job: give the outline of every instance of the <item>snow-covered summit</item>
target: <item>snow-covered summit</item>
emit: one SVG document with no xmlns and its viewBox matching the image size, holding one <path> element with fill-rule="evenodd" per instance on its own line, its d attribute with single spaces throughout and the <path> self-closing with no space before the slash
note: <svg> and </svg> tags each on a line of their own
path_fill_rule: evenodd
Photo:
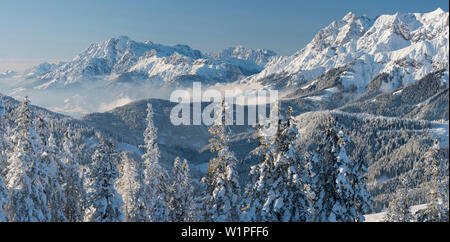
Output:
<svg viewBox="0 0 450 242">
<path fill-rule="evenodd" d="M 246 78 L 243 82 L 261 82 L 268 86 L 276 79 L 287 79 L 285 86 L 294 85 L 306 86 L 317 77 L 334 68 L 345 67 L 346 71 L 340 76 L 343 86 L 355 85 L 360 91 L 364 91 L 370 81 L 379 74 L 385 73 L 389 74 L 392 80 L 388 89 L 393 89 L 399 86 L 409 84 L 436 70 L 448 69 L 448 54 L 449 14 L 440 9 L 427 13 L 396 13 L 392 15 L 382 15 L 375 18 L 369 18 L 365 16 L 359 17 L 352 13 L 348 13 L 341 20 L 335 21 L 320 31 L 309 44 L 291 56 L 273 58 L 260 73 Z"/>
<path fill-rule="evenodd" d="M 247 75 L 247 69 L 253 70 L 255 65 L 263 65 L 266 57 L 275 54 L 261 49 L 256 51 L 246 49 L 239 53 L 239 59 L 245 59 L 246 62 L 235 62 L 227 58 L 214 58 L 204 54 L 185 45 L 168 46 L 154 43 L 150 41 L 140 42 L 134 41 L 126 36 L 120 36 L 91 46 L 72 60 L 51 71 L 42 74 L 37 78 L 45 82 L 38 87 L 43 88 L 50 86 L 64 86 L 85 81 L 105 78 L 110 79 L 117 79 L 123 81 L 149 80 L 166 83 L 189 79 L 207 82 L 227 82 L 234 81 Z"/>
<path fill-rule="evenodd" d="M 275 52 L 265 49 L 252 50 L 241 46 L 231 47 L 214 54 L 205 54 L 186 45 L 167 46 L 149 41 L 137 42 L 125 36 L 114 38 L 92 45 L 67 63 L 52 65 L 44 64 L 26 73 L 27 77 L 37 79 L 36 87 L 41 88 L 65 86 L 89 81 L 106 80 L 110 83 L 115 82 L 139 83 L 144 82 L 181 85 L 197 81 L 212 84 L 219 82 L 229 82 L 260 83 L 266 86 L 305 88 L 311 86 L 319 76 L 340 67 L 339 73 L 335 75 L 344 89 L 355 90 L 359 93 L 363 93 L 373 79 L 383 73 L 388 75 L 382 89 L 387 92 L 412 83 L 433 72 L 444 69 L 448 70 L 449 58 L 448 54 L 449 14 L 441 9 L 427 13 L 398 13 L 374 17 L 358 16 L 350 12 L 341 19 L 333 22 L 318 32 L 309 44 L 291 56 L 276 56 Z M 448 85 L 448 80 L 444 78 L 443 83 Z"/>
</svg>

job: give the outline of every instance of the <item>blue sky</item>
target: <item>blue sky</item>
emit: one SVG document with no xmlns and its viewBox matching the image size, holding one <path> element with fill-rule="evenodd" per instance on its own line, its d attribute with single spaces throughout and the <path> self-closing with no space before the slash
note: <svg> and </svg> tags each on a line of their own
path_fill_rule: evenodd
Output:
<svg viewBox="0 0 450 242">
<path fill-rule="evenodd" d="M 429 12 L 439 7 L 448 12 L 448 1 L 441 0 L 405 1 L 384 0 L 372 1 L 294 1 L 282 0 L 274 1 L 252 0 L 209 0 L 183 0 L 177 1 L 163 0 L 40 0 L 0 0 L 0 59 L 14 59 L 18 60 L 31 59 L 37 60 L 46 59 L 52 60 L 69 59 L 86 48 L 92 43 L 123 35 L 127 35 L 138 41 L 150 40 L 161 44 L 186 44 L 203 51 L 214 51 L 239 44 L 253 48 L 266 48 L 271 49 L 283 55 L 291 54 L 302 47 L 313 38 L 319 29 L 340 18 L 350 11 L 360 15 L 376 16 L 384 13 L 391 14 L 397 12 Z"/>
</svg>

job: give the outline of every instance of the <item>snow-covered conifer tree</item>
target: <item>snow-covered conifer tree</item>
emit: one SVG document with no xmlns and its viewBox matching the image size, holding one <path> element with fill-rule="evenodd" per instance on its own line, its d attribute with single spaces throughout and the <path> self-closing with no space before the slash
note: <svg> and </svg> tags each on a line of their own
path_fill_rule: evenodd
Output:
<svg viewBox="0 0 450 242">
<path fill-rule="evenodd" d="M 66 202 L 64 208 L 64 212 L 65 216 L 69 222 L 78 222 L 83 221 L 83 209 L 84 197 L 85 193 L 82 180 L 80 174 L 80 166 L 78 161 L 77 156 L 76 148 L 73 142 L 73 137 L 74 135 L 70 127 L 66 131 L 64 136 L 63 145 L 63 167 L 62 174 L 60 180 Z"/>
<path fill-rule="evenodd" d="M 365 186 L 363 173 L 365 168 L 362 158 L 356 162 L 350 159 L 347 155 L 345 147 L 348 140 L 348 138 L 344 136 L 343 131 L 337 131 L 338 139 L 336 158 L 335 169 L 337 170 L 336 183 L 336 200 L 329 218 L 330 221 L 353 222 L 364 221 L 364 214 L 370 213 L 372 199 Z"/>
<path fill-rule="evenodd" d="M 63 164 L 61 160 L 61 156 L 59 148 L 56 144 L 53 134 L 49 132 L 46 121 L 41 117 L 39 117 L 37 123 L 37 129 L 41 142 L 41 150 L 42 172 L 40 175 L 41 181 L 43 185 L 51 215 L 51 221 L 56 222 L 60 222 L 67 221 L 63 211 L 64 207 L 66 201 L 60 184 L 61 168 L 63 168 Z"/>
<path fill-rule="evenodd" d="M 158 145 L 156 141 L 157 135 L 157 129 L 153 123 L 152 116 L 153 114 L 150 102 L 147 106 L 147 117 L 146 119 L 147 127 L 144 132 L 145 152 L 142 158 L 144 160 L 145 168 L 144 172 L 145 182 L 145 188 L 144 192 L 147 196 L 146 199 L 146 204 L 148 216 L 148 220 L 154 222 L 164 222 L 168 221 L 168 215 L 169 211 L 168 206 L 168 199 L 167 192 L 168 188 L 167 183 L 168 178 L 165 170 L 160 166 L 159 161 L 160 155 Z"/>
<path fill-rule="evenodd" d="M 11 221 L 24 222 L 37 222 L 50 221 L 50 211 L 48 207 L 47 197 L 45 193 L 45 188 L 41 181 L 41 174 L 45 173 L 41 160 L 41 148 L 40 139 L 36 134 L 32 119 L 28 98 L 26 96 L 18 110 L 16 121 L 16 127 L 12 139 L 14 145 L 14 149 L 8 158 L 9 164 L 7 168 L 6 185 L 10 193 L 10 201 L 7 207 L 7 213 Z"/>
<path fill-rule="evenodd" d="M 122 197 L 124 204 L 122 208 L 124 215 L 124 222 L 145 222 L 147 219 L 147 212 L 145 206 L 144 182 L 143 175 L 142 166 L 137 162 L 133 159 L 129 157 L 125 152 L 122 153 L 121 170 L 121 175 L 118 181 L 118 190 Z"/>
<path fill-rule="evenodd" d="M 449 222 L 449 187 L 448 164 L 448 160 L 444 158 L 440 152 L 439 142 L 435 141 L 434 145 L 425 155 L 425 160 L 426 164 L 425 175 L 428 181 L 427 185 L 428 197 L 428 203 L 427 208 L 419 212 L 421 215 L 420 221 L 435 222 Z"/>
<path fill-rule="evenodd" d="M 0 222 L 5 222 L 9 221 L 9 219 L 5 211 L 4 212 L 4 207 L 6 207 L 9 201 L 9 196 L 8 191 L 4 183 L 3 178 L 0 174 Z"/>
<path fill-rule="evenodd" d="M 229 108 L 223 100 L 220 108 L 216 108 L 216 116 L 217 118 L 209 129 L 209 131 L 212 136 L 210 140 L 210 146 L 211 152 L 217 152 L 217 157 L 212 158 L 209 163 L 208 172 L 206 179 L 207 189 L 207 193 L 205 199 L 205 220 L 216 222 L 230 222 L 239 220 L 240 212 L 239 206 L 240 200 L 240 186 L 238 180 L 238 174 L 236 170 L 237 161 L 229 146 L 229 132 L 228 128 L 225 124 L 225 113 L 227 108 Z"/>
<path fill-rule="evenodd" d="M 0 222 L 5 222 L 9 220 L 4 210 L 3 210 L 6 206 L 9 201 L 9 196 L 8 191 L 4 183 L 3 177 L 4 175 L 3 173 L 7 166 L 6 153 L 6 148 L 4 144 L 5 138 L 6 140 L 5 134 L 4 123 L 5 107 L 1 99 L 0 100 Z"/>
<path fill-rule="evenodd" d="M 62 174 L 64 167 L 61 158 L 61 154 L 59 148 L 56 144 L 56 141 L 52 133 L 51 133 L 48 139 L 47 147 L 42 159 L 47 168 L 47 179 L 45 189 L 48 198 L 48 202 L 51 214 L 51 221 L 56 222 L 63 222 L 68 221 L 64 214 L 64 210 L 66 202 L 63 190 L 61 186 L 61 182 L 60 178 Z"/>
<path fill-rule="evenodd" d="M 364 219 L 364 214 L 368 214 L 372 212 L 373 208 L 373 197 L 369 192 L 367 188 L 367 178 L 365 175 L 367 172 L 367 167 L 366 163 L 361 156 L 358 160 L 354 161 L 350 167 L 351 174 L 349 174 L 351 183 L 354 191 L 353 201 L 355 208 L 355 222 L 363 222 L 365 218 Z"/>
<path fill-rule="evenodd" d="M 318 193 L 320 189 L 318 186 L 319 185 L 318 178 L 315 173 L 314 168 L 320 160 L 318 155 L 315 151 L 304 154 L 304 164 L 303 171 L 304 175 L 303 179 L 304 185 L 303 191 L 305 199 L 305 206 L 307 211 L 307 215 L 306 222 L 319 221 L 320 213 L 319 209 L 316 207 L 317 199 L 319 194 Z"/>
<path fill-rule="evenodd" d="M 6 122 L 5 117 L 6 113 L 6 109 L 0 97 L 0 176 L 6 176 L 7 159 L 8 145 L 9 143 L 8 138 L 6 132 Z"/>
<path fill-rule="evenodd" d="M 123 204 L 121 196 L 117 192 L 114 185 L 118 176 L 117 166 L 118 162 L 117 154 L 112 143 L 106 141 L 102 137 L 100 143 L 97 147 L 92 157 L 92 163 L 87 168 L 85 176 L 86 204 L 84 217 L 84 221 L 89 222 L 118 222 L 123 221 L 123 214 L 121 208 Z"/>
<path fill-rule="evenodd" d="M 350 222 L 364 221 L 363 214 L 367 213 L 371 210 L 372 204 L 372 198 L 367 190 L 364 177 L 365 165 L 362 159 L 355 162 L 348 157 L 345 148 L 350 139 L 344 135 L 335 118 L 329 118 L 326 130 L 325 142 L 321 145 L 320 150 L 321 156 L 313 168 L 315 176 L 315 196 L 314 209 L 317 213 L 313 221 Z"/>
<path fill-rule="evenodd" d="M 407 183 L 406 178 L 402 178 L 402 185 L 397 191 L 393 200 L 389 204 L 383 221 L 390 222 L 412 222 L 413 217 L 411 213 L 410 206 L 410 202 L 408 198 L 408 187 Z"/>
<path fill-rule="evenodd" d="M 304 188 L 303 174 L 299 170 L 302 166 L 302 162 L 298 153 L 295 149 L 295 144 L 299 136 L 295 121 L 292 116 L 292 109 L 289 107 L 285 115 L 280 115 L 277 108 L 273 108 L 272 112 L 277 112 L 271 117 L 278 117 L 277 122 L 271 121 L 269 128 L 277 129 L 275 133 L 272 137 L 266 137 L 262 131 L 262 126 L 259 126 L 258 133 L 260 136 L 260 143 L 253 153 L 262 156 L 262 162 L 255 166 L 251 167 L 250 174 L 251 180 L 246 189 L 243 202 L 243 212 L 241 219 L 245 221 L 306 221 L 308 217 L 303 190 Z"/>
<path fill-rule="evenodd" d="M 179 157 L 177 157 L 174 162 L 174 168 L 173 173 L 172 184 L 169 191 L 170 192 L 169 205 L 169 218 L 171 222 L 188 222 L 196 219 L 191 216 L 196 216 L 193 212 L 194 209 L 193 204 L 194 200 L 192 183 L 191 182 L 187 160 L 181 161 Z"/>
<path fill-rule="evenodd" d="M 314 209 L 317 213 L 313 221 L 320 222 L 324 222 L 337 219 L 336 218 L 332 211 L 337 201 L 337 187 L 336 189 L 337 171 L 336 167 L 338 150 L 339 137 L 337 134 L 335 120 L 329 117 L 325 133 L 325 142 L 320 146 L 319 150 L 320 156 L 318 161 L 316 161 L 313 170 L 315 174 L 316 189 L 315 193 L 316 195 L 314 203 Z"/>
<path fill-rule="evenodd" d="M 198 185 L 197 190 L 196 196 L 194 196 L 193 209 L 194 214 L 193 218 L 193 222 L 204 222 L 209 220 L 207 216 L 207 204 L 209 196 L 209 186 L 207 177 L 202 177 L 199 181 Z"/>
</svg>

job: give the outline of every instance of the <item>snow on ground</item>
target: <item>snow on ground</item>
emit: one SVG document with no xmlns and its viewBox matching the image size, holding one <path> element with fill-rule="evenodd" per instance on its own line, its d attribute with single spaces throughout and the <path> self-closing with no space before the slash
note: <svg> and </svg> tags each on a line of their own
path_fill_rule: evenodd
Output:
<svg viewBox="0 0 450 242">
<path fill-rule="evenodd" d="M 242 82 L 265 82 L 272 77 L 287 76 L 302 81 L 304 89 L 308 88 L 310 83 L 320 75 L 332 69 L 344 67 L 348 70 L 340 74 L 340 79 L 345 88 L 355 84 L 358 91 L 363 91 L 371 80 L 380 74 L 384 73 L 389 74 L 393 79 L 389 82 L 383 82 L 380 89 L 384 92 L 390 92 L 401 86 L 405 86 L 438 69 L 448 69 L 448 13 L 439 8 L 434 11 L 427 13 L 398 13 L 391 15 L 381 15 L 375 18 L 369 18 L 365 16 L 359 17 L 351 13 L 347 14 L 343 19 L 333 22 L 318 33 L 311 42 L 291 56 L 273 58 L 260 73 L 245 78 Z M 448 70 L 442 78 L 441 83 L 448 86 Z"/>
<path fill-rule="evenodd" d="M 403 89 L 401 89 L 399 90 L 394 92 L 393 95 L 397 95 L 402 93 Z"/>
<path fill-rule="evenodd" d="M 447 122 L 445 123 L 436 123 L 434 128 L 430 129 L 429 131 L 435 138 L 439 140 L 439 143 L 441 147 L 448 147 L 449 145 L 449 123 Z"/>
<path fill-rule="evenodd" d="M 313 81 L 308 84 L 300 88 L 303 90 L 307 89 L 311 86 L 315 84 L 317 81 Z"/>
<path fill-rule="evenodd" d="M 386 214 L 386 212 L 380 212 L 382 213 L 377 213 L 373 214 L 365 215 L 365 222 L 383 222 L 383 219 Z M 416 205 L 411 207 L 411 211 L 413 214 L 422 209 L 426 208 L 427 204 L 423 204 L 419 205 Z"/>
<path fill-rule="evenodd" d="M 314 96 L 309 96 L 304 98 L 307 99 L 315 101 L 321 101 L 325 99 L 330 97 L 333 94 L 339 92 L 338 88 L 337 87 L 333 87 L 331 88 L 325 89 L 323 94 Z"/>
</svg>

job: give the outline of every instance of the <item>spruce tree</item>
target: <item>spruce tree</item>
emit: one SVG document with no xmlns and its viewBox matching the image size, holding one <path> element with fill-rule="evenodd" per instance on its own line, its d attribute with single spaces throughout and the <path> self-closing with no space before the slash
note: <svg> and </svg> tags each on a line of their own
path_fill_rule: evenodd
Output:
<svg viewBox="0 0 450 242">
<path fill-rule="evenodd" d="M 401 187 L 397 191 L 393 200 L 389 204 L 384 219 L 385 222 L 412 222 L 413 216 L 411 212 L 410 202 L 408 198 L 408 187 L 406 178 L 402 178 Z"/>
<path fill-rule="evenodd" d="M 275 134 L 271 137 L 267 137 L 262 130 L 262 125 L 258 125 L 258 133 L 260 137 L 260 145 L 251 153 L 262 156 L 262 161 L 258 165 L 251 167 L 250 174 L 251 180 L 246 189 L 243 202 L 243 214 L 241 219 L 245 221 L 271 222 L 306 221 L 307 217 L 305 199 L 303 191 L 304 187 L 303 174 L 301 170 L 303 165 L 295 146 L 299 135 L 295 122 L 292 116 L 292 108 L 289 107 L 285 115 L 280 115 L 278 111 L 273 111 L 278 119 L 272 120 L 269 125 L 276 130 Z"/>
<path fill-rule="evenodd" d="M 9 219 L 5 211 L 3 210 L 7 205 L 9 201 L 9 196 L 8 191 L 4 183 L 3 178 L 4 177 L 0 176 L 0 222 L 5 222 L 9 221 Z"/>
<path fill-rule="evenodd" d="M 143 172 L 138 162 L 131 158 L 123 151 L 121 161 L 121 173 L 120 177 L 118 181 L 118 191 L 121 195 L 124 203 L 123 207 L 124 217 L 124 222 L 145 222 L 147 219 L 147 212 L 145 206 L 145 201 L 144 186 Z"/>
<path fill-rule="evenodd" d="M 365 174 L 367 173 L 367 165 L 365 161 L 362 157 L 358 157 L 360 158 L 351 164 L 354 164 L 350 168 L 351 173 L 349 174 L 352 187 L 355 192 L 353 198 L 355 209 L 355 222 L 362 222 L 365 220 L 364 215 L 369 214 L 373 211 L 373 196 L 369 192 L 367 186 L 367 178 Z"/>
<path fill-rule="evenodd" d="M 47 186 L 46 191 L 48 191 L 48 201 L 53 223 L 54 222 L 63 222 L 68 221 L 64 213 L 65 204 L 67 200 L 66 200 L 63 189 L 61 185 L 61 179 L 65 167 L 62 161 L 61 156 L 61 152 L 52 133 L 50 135 L 48 140 L 47 153 L 47 157 L 43 156 L 43 160 L 47 166 L 48 171 L 48 175 Z"/>
<path fill-rule="evenodd" d="M 325 132 L 324 143 L 320 145 L 317 153 L 321 154 L 318 162 L 315 162 L 316 166 L 313 168 L 315 175 L 316 189 L 315 194 L 314 209 L 317 213 L 314 219 L 317 222 L 326 222 L 331 220 L 336 217 L 332 213 L 333 208 L 337 201 L 337 190 L 336 186 L 337 172 L 336 168 L 338 147 L 339 139 L 335 125 L 335 119 L 329 118 Z"/>
<path fill-rule="evenodd" d="M 209 160 L 208 173 L 204 180 L 205 184 L 207 185 L 206 196 L 204 202 L 205 220 L 216 222 L 230 222 L 239 220 L 240 212 L 239 206 L 240 198 L 240 186 L 238 180 L 238 174 L 236 170 L 237 161 L 229 146 L 229 132 L 228 128 L 225 124 L 225 112 L 228 107 L 224 100 L 220 107 L 216 108 L 216 119 L 213 124 L 209 129 L 209 131 L 212 137 L 210 140 L 210 148 L 211 152 L 216 152 L 217 156 Z"/>
<path fill-rule="evenodd" d="M 313 169 L 313 172 L 316 177 L 314 179 L 316 191 L 314 191 L 315 196 L 313 210 L 317 212 L 314 217 L 314 221 L 349 222 L 356 222 L 365 220 L 363 215 L 369 212 L 372 206 L 372 198 L 368 192 L 365 183 L 364 173 L 366 168 L 363 160 L 354 161 L 349 158 L 346 151 L 346 145 L 350 140 L 343 132 L 337 122 L 337 118 L 329 118 L 325 132 L 324 143 L 320 145 L 319 150 L 320 156 Z"/>
<path fill-rule="evenodd" d="M 79 163 L 77 155 L 76 147 L 74 143 L 74 135 L 70 127 L 66 131 L 64 136 L 63 143 L 63 164 L 62 173 L 60 179 L 62 186 L 63 193 L 66 200 L 64 208 L 64 214 L 69 222 L 78 222 L 83 221 L 84 212 L 83 207 L 85 193 L 81 176 L 81 172 Z"/>
<path fill-rule="evenodd" d="M 100 143 L 97 147 L 92 157 L 92 161 L 87 168 L 85 176 L 86 201 L 86 205 L 84 217 L 84 221 L 89 222 L 118 222 L 123 221 L 123 214 L 121 208 L 123 204 L 121 196 L 117 192 L 114 185 L 118 177 L 117 164 L 117 154 L 112 143 L 106 141 L 102 136 Z"/>
<path fill-rule="evenodd" d="M 47 196 L 47 200 L 52 222 L 63 222 L 67 220 L 64 214 L 64 205 L 66 201 L 60 184 L 61 168 L 63 168 L 63 164 L 61 161 L 61 154 L 53 135 L 49 130 L 47 126 L 47 122 L 39 116 L 37 123 L 37 128 L 41 142 L 41 159 L 43 167 L 42 172 L 40 175 L 41 180 L 44 187 L 44 191 Z"/>
<path fill-rule="evenodd" d="M 173 176 L 172 180 L 172 184 L 169 190 L 170 194 L 169 203 L 169 218 L 171 222 L 187 222 L 195 220 L 193 211 L 194 209 L 194 203 L 193 189 L 189 172 L 189 167 L 186 159 L 182 163 L 180 157 L 176 157 L 174 164 Z"/>
<path fill-rule="evenodd" d="M 3 174 L 4 170 L 6 170 L 7 162 L 6 155 L 5 138 L 6 140 L 5 134 L 4 123 L 5 107 L 1 99 L 0 100 L 0 222 L 4 222 L 9 221 L 9 219 L 4 210 L 3 210 L 6 206 L 9 201 L 9 196 L 8 191 L 4 183 Z"/>
<path fill-rule="evenodd" d="M 0 97 L 0 176 L 4 177 L 5 175 L 6 177 L 6 168 L 8 164 L 7 161 L 7 157 L 9 146 L 9 138 L 7 137 L 6 128 L 6 117 L 5 119 L 6 113 L 6 109 Z"/>
<path fill-rule="evenodd" d="M 425 155 L 425 161 L 426 167 L 424 176 L 428 182 L 425 182 L 428 193 L 429 192 L 427 197 L 428 201 L 427 207 L 424 211 L 420 211 L 421 216 L 420 220 L 428 222 L 444 222 L 449 221 L 449 187 L 448 164 L 448 160 L 444 158 L 440 151 L 439 142 L 435 141 L 434 145 L 430 149 Z"/>
<path fill-rule="evenodd" d="M 319 178 L 315 172 L 315 168 L 320 160 L 319 155 L 315 152 L 309 152 L 304 155 L 304 165 L 303 169 L 304 175 L 303 181 L 304 183 L 304 187 L 303 191 L 305 199 L 305 204 L 306 210 L 307 215 L 306 222 L 320 221 L 320 212 L 321 212 L 317 206 L 320 188 L 320 184 L 317 179 Z"/>
<path fill-rule="evenodd" d="M 145 193 L 147 197 L 145 198 L 147 211 L 147 217 L 149 221 L 156 222 L 164 222 L 168 221 L 168 215 L 169 211 L 168 206 L 168 197 L 166 193 L 168 189 L 167 182 L 168 178 L 165 170 L 160 166 L 159 161 L 160 155 L 158 145 L 156 141 L 157 137 L 157 128 L 154 126 L 152 118 L 153 114 L 151 104 L 148 102 L 147 109 L 147 117 L 146 119 L 147 127 L 144 132 L 145 152 L 142 158 L 144 160 L 145 168 L 144 172 L 145 182 Z"/>
<path fill-rule="evenodd" d="M 32 114 L 30 110 L 30 103 L 26 96 L 18 110 L 16 121 L 16 126 L 12 138 L 14 145 L 13 151 L 8 158 L 9 164 L 7 167 L 6 185 L 10 193 L 10 201 L 7 207 L 7 213 L 11 221 L 18 222 L 41 222 L 50 221 L 51 217 L 44 185 L 41 181 L 41 174 L 46 173 L 41 162 L 41 146 L 40 139 L 37 135 L 32 120 Z"/>
</svg>

